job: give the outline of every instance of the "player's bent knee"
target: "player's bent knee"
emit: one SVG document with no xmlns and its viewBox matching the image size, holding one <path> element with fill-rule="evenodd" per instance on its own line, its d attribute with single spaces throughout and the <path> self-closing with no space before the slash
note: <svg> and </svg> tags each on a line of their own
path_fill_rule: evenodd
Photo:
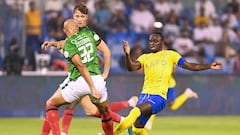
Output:
<svg viewBox="0 0 240 135">
<path fill-rule="evenodd" d="M 94 116 L 96 114 L 96 110 L 85 110 L 85 114 L 88 116 Z"/>
<path fill-rule="evenodd" d="M 57 99 L 59 98 L 52 97 L 51 98 L 47 100 L 46 105 L 47 106 L 59 106 L 65 103 L 64 102 L 64 101 Z"/>
<path fill-rule="evenodd" d="M 46 106 L 53 106 L 54 104 L 52 100 L 53 99 L 49 99 L 48 101 L 47 99 Z"/>
</svg>

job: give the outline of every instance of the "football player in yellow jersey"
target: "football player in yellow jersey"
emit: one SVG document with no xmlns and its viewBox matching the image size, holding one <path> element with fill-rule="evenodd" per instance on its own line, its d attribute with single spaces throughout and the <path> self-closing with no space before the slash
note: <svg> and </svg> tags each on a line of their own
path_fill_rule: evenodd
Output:
<svg viewBox="0 0 240 135">
<path fill-rule="evenodd" d="M 170 77 L 168 85 L 169 85 L 167 97 L 167 101 L 168 107 L 169 109 L 174 111 L 175 110 L 179 109 L 187 100 L 187 99 L 192 98 L 196 99 L 198 98 L 198 94 L 195 92 L 190 88 L 186 88 L 184 92 L 177 97 L 176 96 L 176 81 L 174 77 L 174 73 L 175 71 L 174 69 L 172 76 Z M 153 122 L 155 119 L 156 115 L 152 115 L 149 119 L 145 126 L 146 129 L 151 130 L 152 128 Z M 162 48 L 163 49 L 168 49 L 167 46 L 164 45 Z"/>
<path fill-rule="evenodd" d="M 148 135 L 147 131 L 144 127 L 146 123 L 152 114 L 156 114 L 162 111 L 165 107 L 167 103 L 168 82 L 172 74 L 175 65 L 189 70 L 196 71 L 211 69 L 222 69 L 222 64 L 218 62 L 214 62 L 211 64 L 200 64 L 187 62 L 184 58 L 181 57 L 179 53 L 171 50 L 162 50 L 162 46 L 164 45 L 164 38 L 162 34 L 157 31 L 153 31 L 149 38 L 149 48 L 151 53 L 141 55 L 136 62 L 132 62 L 130 55 L 130 47 L 127 41 L 123 41 L 123 49 L 125 53 L 126 59 L 126 66 L 129 71 L 134 71 L 142 69 L 145 75 L 143 87 L 136 107 L 133 108 L 125 119 L 118 125 L 114 131 L 114 135 L 118 135 L 124 131 L 131 126 L 134 125 L 133 130 L 134 133 L 140 135 Z"/>
</svg>

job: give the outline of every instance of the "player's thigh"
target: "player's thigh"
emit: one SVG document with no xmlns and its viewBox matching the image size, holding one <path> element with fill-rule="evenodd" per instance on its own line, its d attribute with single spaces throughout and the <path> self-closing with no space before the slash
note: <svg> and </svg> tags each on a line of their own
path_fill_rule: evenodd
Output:
<svg viewBox="0 0 240 135">
<path fill-rule="evenodd" d="M 58 87 L 58 88 L 55 92 L 49 99 L 46 104 L 48 105 L 59 106 L 66 103 L 66 102 L 63 97 L 62 94 L 61 89 L 62 91 L 61 87 Z"/>
<path fill-rule="evenodd" d="M 88 95 L 87 95 L 83 97 L 82 97 L 80 101 L 80 103 L 82 106 L 87 116 L 88 115 L 94 115 L 96 113 L 97 109 L 97 108 L 91 101 Z"/>
<path fill-rule="evenodd" d="M 168 103 L 173 103 L 175 101 L 176 97 L 175 93 L 176 89 L 176 87 L 170 87 L 168 88 L 167 99 Z"/>
</svg>

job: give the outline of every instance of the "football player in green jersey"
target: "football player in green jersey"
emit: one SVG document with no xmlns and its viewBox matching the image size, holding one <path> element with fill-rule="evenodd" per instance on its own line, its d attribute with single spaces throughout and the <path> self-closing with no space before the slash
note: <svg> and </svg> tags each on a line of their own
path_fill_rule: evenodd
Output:
<svg viewBox="0 0 240 135">
<path fill-rule="evenodd" d="M 77 100 L 82 96 L 88 94 L 92 95 L 92 101 L 98 108 L 100 112 L 102 121 L 102 127 L 106 135 L 113 135 L 113 123 L 111 115 L 107 105 L 107 92 L 106 83 L 102 75 L 98 66 L 98 61 L 97 50 L 102 51 L 100 52 L 108 51 L 108 54 L 110 54 L 110 50 L 106 47 L 99 45 L 99 37 L 96 33 L 85 27 L 80 30 L 78 30 L 79 27 L 73 19 L 69 19 L 64 22 L 64 31 L 68 37 L 63 48 L 63 53 L 66 58 L 68 62 L 68 66 L 70 75 L 70 80 L 67 86 L 62 89 L 58 89 L 48 100 L 46 103 L 46 119 L 51 127 L 53 135 L 60 135 L 59 120 L 59 116 L 58 107 L 64 104 L 73 102 Z"/>
<path fill-rule="evenodd" d="M 78 102 L 80 102 L 86 114 L 91 116 L 100 117 L 99 112 L 97 108 L 90 100 L 89 96 L 82 96 L 82 98 L 78 101 L 73 102 L 67 105 L 66 106 L 64 110 L 62 124 L 62 135 L 66 135 L 68 131 L 74 110 L 74 109 Z M 76 5 L 73 11 L 73 19 L 78 23 L 80 30 L 82 27 L 86 27 L 87 23 L 88 15 L 88 11 L 86 6 L 81 4 L 77 5 Z M 129 99 L 130 100 L 115 102 L 109 104 L 109 109 L 115 112 L 130 106 L 134 107 L 138 98 L 134 96 Z M 58 41 L 54 42 L 46 41 L 42 44 L 42 49 L 46 49 L 47 47 L 52 46 L 62 49 L 66 40 L 61 40 L 63 41 Z M 104 56 L 103 62 L 104 66 L 103 76 L 105 79 L 107 78 L 110 64 L 108 60 L 110 56 L 107 51 L 103 56 Z M 45 119 L 42 128 L 42 135 L 48 134 L 50 132 L 50 128 L 48 123 Z M 119 122 L 124 119 L 123 118 L 123 117 L 116 113 L 112 113 L 112 117 L 115 122 Z M 67 77 L 64 82 L 60 85 L 59 89 L 61 89 L 65 87 L 69 81 L 69 77 Z M 99 45 L 106 46 L 105 42 L 103 40 L 99 39 Z"/>
</svg>

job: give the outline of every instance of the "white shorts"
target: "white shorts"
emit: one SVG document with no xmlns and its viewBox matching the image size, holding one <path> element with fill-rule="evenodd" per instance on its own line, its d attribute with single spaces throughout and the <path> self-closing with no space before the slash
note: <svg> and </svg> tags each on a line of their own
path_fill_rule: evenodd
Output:
<svg viewBox="0 0 240 135">
<path fill-rule="evenodd" d="M 62 95 L 66 102 L 70 103 L 81 98 L 82 96 L 87 94 L 91 94 L 91 91 L 88 84 L 87 84 L 85 80 L 81 75 L 77 80 L 73 81 L 69 81 L 69 77 L 66 78 L 62 84 L 60 84 L 60 87 L 62 87 Z M 94 75 L 96 76 L 91 76 L 91 77 L 96 88 L 101 94 L 102 97 L 101 97 L 100 101 L 101 103 L 107 100 L 107 92 L 106 83 L 101 75 Z"/>
<path fill-rule="evenodd" d="M 60 87 L 63 89 L 65 88 L 63 87 L 66 87 L 70 81 L 70 73 L 68 73 L 68 75 L 65 79 L 59 86 Z"/>
</svg>

